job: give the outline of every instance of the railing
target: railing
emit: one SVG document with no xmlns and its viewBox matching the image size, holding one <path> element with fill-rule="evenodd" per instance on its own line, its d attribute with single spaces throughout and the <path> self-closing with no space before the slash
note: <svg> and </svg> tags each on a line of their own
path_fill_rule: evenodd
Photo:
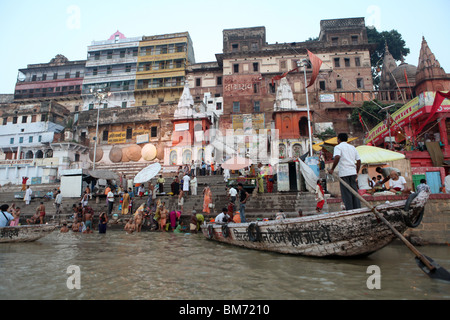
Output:
<svg viewBox="0 0 450 320">
<path fill-rule="evenodd" d="M 319 91 L 315 93 L 317 101 L 324 103 L 330 102 L 345 103 L 340 101 L 342 97 L 351 103 L 356 102 L 361 103 L 367 101 L 377 100 L 381 102 L 394 103 L 406 103 L 415 97 L 410 89 L 405 89 L 401 90 L 389 90 L 367 91 L 334 91 L 336 92 Z"/>
</svg>

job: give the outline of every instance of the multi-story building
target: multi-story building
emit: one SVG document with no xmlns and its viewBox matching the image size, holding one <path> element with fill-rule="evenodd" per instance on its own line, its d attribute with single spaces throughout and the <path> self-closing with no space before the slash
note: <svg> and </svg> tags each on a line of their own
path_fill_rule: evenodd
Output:
<svg viewBox="0 0 450 320">
<path fill-rule="evenodd" d="M 373 86 L 370 59 L 370 51 L 373 46 L 368 41 L 364 18 L 323 20 L 318 40 L 302 42 L 267 44 L 265 27 L 229 29 L 223 31 L 223 53 L 216 55 L 219 65 L 223 66 L 223 114 L 220 119 L 220 127 L 223 131 L 230 129 L 251 133 L 263 129 L 275 129 L 274 106 L 279 81 L 276 77 L 285 74 L 295 100 L 300 109 L 306 108 L 305 81 L 303 71 L 303 67 L 299 68 L 299 63 L 308 57 L 307 50 L 311 51 L 323 61 L 318 77 L 313 86 L 308 89 L 312 121 L 316 134 L 331 126 L 336 130 L 357 134 L 349 117 L 354 107 L 360 106 L 367 97 L 366 91 L 373 92 Z M 304 114 L 297 122 L 297 140 L 308 139 L 307 118 Z M 296 145 L 296 150 L 286 150 L 286 155 L 301 154 L 309 151 Z M 340 101 L 341 96 L 352 102 L 351 107 Z M 308 65 L 307 73 L 309 79 L 313 69 Z M 285 122 L 292 122 L 290 118 Z"/>
<path fill-rule="evenodd" d="M 28 65 L 27 68 L 19 69 L 17 81 L 15 88 L 14 101 L 20 103 L 33 103 L 51 100 L 63 105 L 71 111 L 78 110 L 82 104 L 81 93 L 86 61 L 84 60 L 74 61 L 70 61 L 64 56 L 59 54 L 48 63 L 32 64 Z"/>
<path fill-rule="evenodd" d="M 98 107 L 96 99 L 90 90 L 104 89 L 111 93 L 107 101 L 100 107 L 105 108 L 112 108 L 117 107 L 121 108 L 134 107 L 135 103 L 134 93 L 136 76 L 136 68 L 138 57 L 138 52 L 139 42 L 143 37 L 127 38 L 117 30 L 108 40 L 102 41 L 94 41 L 88 48 L 88 58 L 86 62 L 86 70 L 83 85 L 82 95 L 84 104 L 82 110 L 91 110 Z"/>
<path fill-rule="evenodd" d="M 16 184 L 21 183 L 21 176 L 31 177 L 31 183 L 45 183 L 53 182 L 57 179 L 59 170 L 70 168 L 81 168 L 87 161 L 88 148 L 72 141 L 70 135 L 66 136 L 64 131 L 68 126 L 69 111 L 63 106 L 53 101 L 46 102 L 2 104 L 0 115 L 2 122 L 0 126 L 0 184 L 11 183 Z"/>
<path fill-rule="evenodd" d="M 177 102 L 182 93 L 186 79 L 186 67 L 190 64 L 195 63 L 195 58 L 192 41 L 188 32 L 179 33 L 151 36 L 144 36 L 139 45 L 139 50 L 135 89 L 136 105 L 141 106 L 152 105 L 156 105 L 163 102 Z"/>
</svg>

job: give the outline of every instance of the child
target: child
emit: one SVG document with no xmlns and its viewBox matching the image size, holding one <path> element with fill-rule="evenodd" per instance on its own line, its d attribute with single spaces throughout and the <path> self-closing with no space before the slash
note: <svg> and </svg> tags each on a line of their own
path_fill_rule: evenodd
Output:
<svg viewBox="0 0 450 320">
<path fill-rule="evenodd" d="M 316 194 L 316 199 L 317 203 L 316 210 L 319 214 L 321 212 L 325 203 L 324 194 L 320 179 L 316 181 L 318 182 L 317 183 L 315 192 Z"/>
</svg>

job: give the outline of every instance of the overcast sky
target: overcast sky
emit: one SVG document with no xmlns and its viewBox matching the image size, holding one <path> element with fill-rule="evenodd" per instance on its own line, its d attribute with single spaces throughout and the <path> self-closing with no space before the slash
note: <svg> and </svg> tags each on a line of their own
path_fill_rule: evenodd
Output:
<svg viewBox="0 0 450 320">
<path fill-rule="evenodd" d="M 87 48 L 91 42 L 108 39 L 117 29 L 129 37 L 189 31 L 193 40 L 196 62 L 215 61 L 215 54 L 222 51 L 222 29 L 261 26 L 266 26 L 267 43 L 284 42 L 300 42 L 319 35 L 320 27 L 320 20 L 356 17 L 366 17 L 366 25 L 373 25 L 380 31 L 389 31 L 395 29 L 401 33 L 412 53 L 405 58 L 407 63 L 417 65 L 423 35 L 447 74 L 450 73 L 450 44 L 448 32 L 450 31 L 450 0 L 409 1 L 385 0 L 370 1 L 326 0 L 307 1 L 271 0 L 228 0 L 224 1 L 188 0 L 157 1 L 131 0 L 124 1 L 76 0 L 24 0 L 18 1 L 0 0 L 0 27 L 2 31 L 2 47 L 0 51 L 0 93 L 13 93 L 19 68 L 25 68 L 28 64 L 47 63 L 58 54 L 63 54 L 70 60 L 86 60 Z"/>
</svg>

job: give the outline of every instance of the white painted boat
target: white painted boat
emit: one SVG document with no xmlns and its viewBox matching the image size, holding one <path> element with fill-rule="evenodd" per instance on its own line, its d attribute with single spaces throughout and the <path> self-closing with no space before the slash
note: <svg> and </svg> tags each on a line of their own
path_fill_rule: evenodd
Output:
<svg viewBox="0 0 450 320">
<path fill-rule="evenodd" d="M 208 224 L 202 225 L 202 233 L 209 239 L 245 248 L 289 254 L 319 257 L 349 257 L 369 255 L 381 249 L 392 242 L 397 237 L 388 226 L 384 223 L 368 208 L 289 219 L 252 222 L 248 223 Z M 394 228 L 402 234 L 409 228 L 418 226 L 422 219 L 425 205 L 430 195 L 425 192 L 414 195 L 407 200 L 380 205 L 376 208 Z"/>
<path fill-rule="evenodd" d="M 0 243 L 25 242 L 30 242 L 35 241 L 49 234 L 55 230 L 58 226 L 55 224 L 46 224 L 44 225 L 28 225 L 9 227 L 4 227 L 0 228 Z"/>
</svg>

